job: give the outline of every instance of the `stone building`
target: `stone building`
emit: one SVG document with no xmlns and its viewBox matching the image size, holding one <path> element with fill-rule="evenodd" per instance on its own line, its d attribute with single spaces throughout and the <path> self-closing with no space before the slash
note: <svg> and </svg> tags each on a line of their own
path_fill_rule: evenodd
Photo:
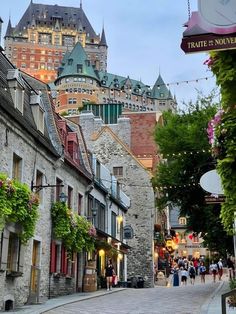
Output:
<svg viewBox="0 0 236 314">
<path fill-rule="evenodd" d="M 107 67 L 107 53 L 108 47 L 106 41 L 105 33 L 103 28 L 101 35 L 96 34 L 82 8 L 82 0 L 79 7 L 71 7 L 55 5 L 37 4 L 31 0 L 28 7 L 21 18 L 17 25 L 13 27 L 9 19 L 7 30 L 5 36 L 5 52 L 10 61 L 17 67 L 23 70 L 29 74 L 45 82 L 51 82 L 55 80 L 57 76 L 57 72 L 64 55 L 74 47 L 77 42 L 81 43 L 87 53 L 88 59 L 96 69 L 106 71 Z"/>
<path fill-rule="evenodd" d="M 125 143 L 129 142 L 130 132 L 119 132 L 124 138 L 120 138 L 114 133 L 126 125 L 126 130 L 129 130 L 129 119 L 125 118 L 120 118 L 117 125 L 109 126 L 104 126 L 102 119 L 94 118 L 93 113 L 81 113 L 80 116 L 71 118 L 70 119 L 80 124 L 85 136 L 86 142 L 89 148 L 99 159 L 118 179 L 124 191 L 131 200 L 131 204 L 126 216 L 126 224 L 133 227 L 134 237 L 126 241 L 130 248 L 127 257 L 127 273 L 129 278 L 138 275 L 145 278 L 145 287 L 153 287 L 153 230 L 155 219 L 155 200 L 151 182 L 151 175 L 139 160 L 134 156 L 129 148 Z"/>
</svg>

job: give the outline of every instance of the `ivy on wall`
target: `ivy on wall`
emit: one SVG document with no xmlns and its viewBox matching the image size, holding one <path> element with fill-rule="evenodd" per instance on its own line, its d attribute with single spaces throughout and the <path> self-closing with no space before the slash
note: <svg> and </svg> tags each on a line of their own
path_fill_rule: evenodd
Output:
<svg viewBox="0 0 236 314">
<path fill-rule="evenodd" d="M 53 234 L 56 239 L 61 239 L 69 255 L 73 252 L 80 252 L 83 250 L 90 251 L 94 249 L 94 246 L 96 234 L 96 230 L 94 226 L 84 217 L 77 214 L 67 207 L 66 202 L 57 202 L 53 204 L 51 211 Z"/>
<path fill-rule="evenodd" d="M 32 193 L 27 185 L 17 181 L 9 179 L 5 174 L 0 173 L 0 231 L 4 228 L 5 224 L 9 222 L 13 222 L 18 224 L 22 227 L 22 231 L 20 235 L 21 240 L 24 244 L 32 237 L 33 237 L 38 216 L 38 210 L 39 200 L 36 194 Z"/>
<path fill-rule="evenodd" d="M 226 198 L 224 203 L 222 204 L 221 217 L 225 230 L 230 234 L 234 234 L 233 222 L 234 224 L 234 214 L 236 211 L 236 50 L 228 50 L 217 52 L 215 51 L 210 54 L 210 58 L 207 62 L 209 67 L 215 75 L 217 84 L 220 86 L 222 101 L 222 111 L 221 120 L 216 127 L 215 132 L 219 145 L 220 153 L 217 157 L 217 170 L 221 178 L 224 194 Z"/>
</svg>

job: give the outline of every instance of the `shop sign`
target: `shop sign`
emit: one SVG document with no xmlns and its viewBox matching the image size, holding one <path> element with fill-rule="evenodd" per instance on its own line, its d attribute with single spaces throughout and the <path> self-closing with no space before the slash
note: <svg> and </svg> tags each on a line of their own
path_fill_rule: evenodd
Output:
<svg viewBox="0 0 236 314">
<path fill-rule="evenodd" d="M 132 229 L 131 225 L 126 225 L 125 227 L 124 225 L 123 232 L 124 239 L 132 239 L 134 235 L 133 231 L 133 227 Z"/>
<path fill-rule="evenodd" d="M 181 46 L 182 50 L 186 53 L 191 53 L 205 51 L 218 50 L 235 49 L 236 47 L 236 34 L 232 35 L 221 35 L 223 36 L 218 35 L 206 34 L 208 35 L 203 35 L 188 37 L 184 37 L 182 40 Z"/>
</svg>

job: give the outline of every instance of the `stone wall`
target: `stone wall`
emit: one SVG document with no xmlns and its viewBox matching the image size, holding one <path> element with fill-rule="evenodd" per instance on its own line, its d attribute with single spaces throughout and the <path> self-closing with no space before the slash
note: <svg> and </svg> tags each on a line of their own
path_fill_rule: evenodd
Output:
<svg viewBox="0 0 236 314">
<path fill-rule="evenodd" d="M 128 276 L 139 275 L 145 277 L 145 287 L 152 287 L 154 283 L 153 282 L 153 234 L 155 203 L 150 174 L 146 171 L 136 158 L 131 154 L 127 147 L 121 144 L 121 139 L 117 140 L 109 131 L 103 132 L 96 141 L 91 140 L 88 134 L 93 134 L 93 130 L 90 129 L 92 125 L 90 118 L 87 125 L 86 116 L 81 116 L 80 119 L 81 124 L 86 140 L 88 146 L 96 155 L 101 162 L 112 172 L 114 167 L 123 167 L 123 177 L 119 177 L 119 180 L 122 184 L 122 190 L 131 198 L 131 205 L 126 216 L 126 223 L 131 225 L 134 231 L 134 238 L 126 242 L 131 248 L 128 254 L 127 264 Z M 116 131 L 116 134 L 122 134 L 124 130 Z M 131 136 L 127 131 L 126 137 Z M 115 132 L 115 127 L 111 129 Z"/>
</svg>

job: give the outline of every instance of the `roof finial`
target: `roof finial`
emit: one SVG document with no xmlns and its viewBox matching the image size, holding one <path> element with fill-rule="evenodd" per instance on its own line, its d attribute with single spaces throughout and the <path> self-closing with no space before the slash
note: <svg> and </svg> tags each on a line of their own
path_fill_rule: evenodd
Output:
<svg viewBox="0 0 236 314">
<path fill-rule="evenodd" d="M 80 9 L 82 9 L 82 0 L 80 0 Z"/>
</svg>

